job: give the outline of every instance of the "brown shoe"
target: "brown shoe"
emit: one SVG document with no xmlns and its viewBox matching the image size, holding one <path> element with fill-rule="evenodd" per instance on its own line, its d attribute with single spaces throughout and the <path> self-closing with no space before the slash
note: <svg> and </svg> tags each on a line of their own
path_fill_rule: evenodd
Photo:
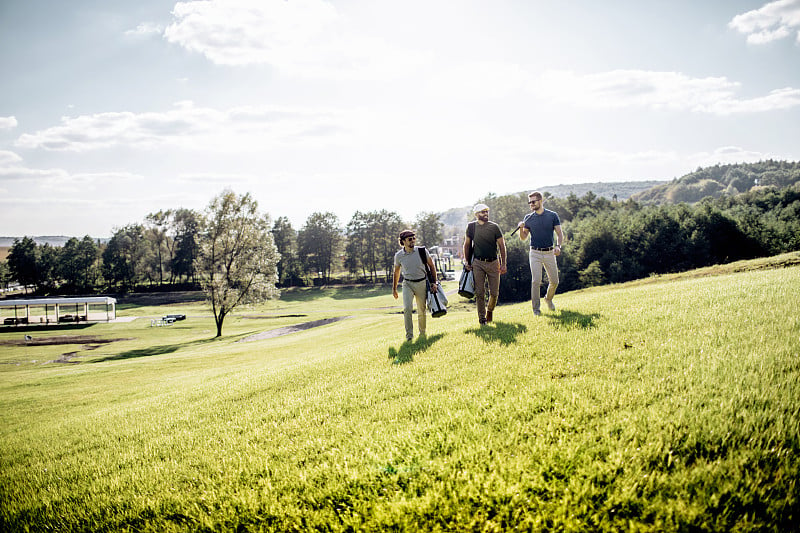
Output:
<svg viewBox="0 0 800 533">
<path fill-rule="evenodd" d="M 491 311 L 487 311 L 486 316 L 486 322 L 492 322 L 493 314 L 493 312 Z"/>
</svg>

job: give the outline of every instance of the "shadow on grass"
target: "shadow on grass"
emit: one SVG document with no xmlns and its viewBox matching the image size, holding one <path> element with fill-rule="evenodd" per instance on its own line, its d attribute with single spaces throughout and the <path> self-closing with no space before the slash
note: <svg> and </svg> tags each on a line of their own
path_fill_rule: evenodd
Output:
<svg viewBox="0 0 800 533">
<path fill-rule="evenodd" d="M 517 337 L 527 331 L 527 325 L 507 323 L 498 321 L 489 323 L 478 328 L 467 330 L 467 332 L 475 335 L 487 343 L 498 343 L 504 346 L 517 342 Z"/>
<path fill-rule="evenodd" d="M 589 329 L 596 326 L 595 322 L 601 315 L 597 313 L 587 314 L 583 314 L 578 312 L 566 310 L 562 310 L 558 313 L 545 315 L 554 323 L 555 328 L 568 330 L 579 329 Z"/>
<path fill-rule="evenodd" d="M 407 341 L 402 344 L 399 350 L 391 346 L 388 351 L 388 358 L 393 359 L 392 364 L 398 365 L 413 362 L 413 356 L 418 353 L 425 351 L 437 341 L 444 337 L 443 333 L 428 337 L 420 337 L 415 342 Z"/>
<path fill-rule="evenodd" d="M 157 346 L 131 350 L 90 361 L 96 363 L 145 357 L 168 354 L 173 353 L 183 348 L 214 342 L 220 339 L 216 338 L 207 338 L 183 343 Z"/>
</svg>

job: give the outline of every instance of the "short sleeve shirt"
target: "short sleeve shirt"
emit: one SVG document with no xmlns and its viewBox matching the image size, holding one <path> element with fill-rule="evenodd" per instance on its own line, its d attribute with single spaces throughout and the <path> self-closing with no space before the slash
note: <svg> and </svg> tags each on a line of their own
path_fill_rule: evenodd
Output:
<svg viewBox="0 0 800 533">
<path fill-rule="evenodd" d="M 488 259 L 495 259 L 497 256 L 497 240 L 502 238 L 502 232 L 496 223 L 489 221 L 484 224 L 474 223 L 475 232 L 472 240 L 474 247 L 473 257 Z"/>
<path fill-rule="evenodd" d="M 558 214 L 553 211 L 545 209 L 541 215 L 534 212 L 529 213 L 524 220 L 525 226 L 530 232 L 530 246 L 534 248 L 546 248 L 554 245 L 553 236 L 554 228 L 561 225 Z"/>
<path fill-rule="evenodd" d="M 404 248 L 400 249 L 394 256 L 394 267 L 401 266 L 401 271 L 404 278 L 407 279 L 418 280 L 422 278 L 426 278 L 426 272 L 419 250 L 420 247 L 415 246 L 413 252 L 407 253 Z"/>
</svg>

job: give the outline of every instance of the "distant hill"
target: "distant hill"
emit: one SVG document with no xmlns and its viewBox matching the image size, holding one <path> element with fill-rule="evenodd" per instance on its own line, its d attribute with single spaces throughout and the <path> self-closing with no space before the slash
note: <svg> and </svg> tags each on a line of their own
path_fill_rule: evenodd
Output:
<svg viewBox="0 0 800 533">
<path fill-rule="evenodd" d="M 31 236 L 31 237 L 37 245 L 49 244 L 51 246 L 63 246 L 72 236 Z M 12 247 L 15 239 L 22 239 L 22 237 L 16 237 L 0 236 L 0 247 Z M 106 242 L 110 239 L 104 238 L 102 239 L 95 239 L 95 241 Z M 80 240 L 84 237 L 75 237 Z"/>
<path fill-rule="evenodd" d="M 800 162 L 791 162 L 770 160 L 754 163 L 745 163 L 699 168 L 691 173 L 632 195 L 632 199 L 642 204 L 695 203 L 707 197 L 718 197 L 724 194 L 735 195 L 759 187 L 767 187 L 784 188 L 800 183 Z"/>
<path fill-rule="evenodd" d="M 668 183 L 662 180 L 647 180 L 645 181 L 613 182 L 595 182 L 576 184 L 547 186 L 539 187 L 538 190 L 544 193 L 550 193 L 553 197 L 562 198 L 574 194 L 580 198 L 590 191 L 597 196 L 613 199 L 616 194 L 617 200 L 622 201 L 626 200 L 634 195 Z M 445 226 L 460 226 L 464 224 L 465 217 L 469 215 L 472 205 L 450 209 L 440 214 L 441 219 Z M 526 190 L 514 194 L 526 194 L 532 191 Z"/>
<path fill-rule="evenodd" d="M 597 196 L 613 199 L 615 195 L 620 202 L 626 200 L 634 195 L 665 183 L 665 180 L 649 180 L 645 181 L 619 182 L 600 182 L 564 185 L 549 186 L 538 188 L 543 193 L 548 192 L 559 199 L 574 194 L 579 197 L 583 197 L 586 193 L 591 192 Z"/>
</svg>

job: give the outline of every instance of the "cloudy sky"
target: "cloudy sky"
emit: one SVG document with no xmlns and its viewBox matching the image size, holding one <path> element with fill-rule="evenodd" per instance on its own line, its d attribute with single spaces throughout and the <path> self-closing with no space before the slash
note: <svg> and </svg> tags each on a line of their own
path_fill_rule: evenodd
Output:
<svg viewBox="0 0 800 533">
<path fill-rule="evenodd" d="M 275 0 L 0 0 L 0 236 L 61 235 L 108 237 L 116 227 L 143 221 L 148 213 L 179 206 L 201 210 L 224 188 L 251 193 L 271 217 L 287 216 L 298 230 L 314 211 L 334 211 L 345 224 L 356 210 L 389 209 L 412 221 L 417 213 L 468 205 L 487 193 L 503 194 L 555 184 L 675 178 L 706 165 L 774 159 L 800 160 L 800 0 L 755 1 L 733 0 Z"/>
</svg>

